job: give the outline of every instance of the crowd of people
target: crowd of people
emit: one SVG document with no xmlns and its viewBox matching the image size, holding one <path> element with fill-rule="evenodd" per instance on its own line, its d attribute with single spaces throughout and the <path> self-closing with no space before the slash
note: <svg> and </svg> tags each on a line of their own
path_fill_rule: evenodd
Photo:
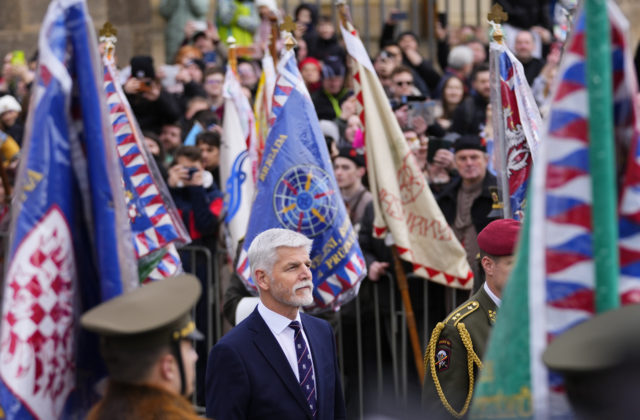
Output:
<svg viewBox="0 0 640 420">
<path fill-rule="evenodd" d="M 127 63 L 119 63 L 118 77 L 142 132 L 146 148 L 154 158 L 194 243 L 215 250 L 222 245 L 219 238 L 223 200 L 219 171 L 222 125 L 225 108 L 223 95 L 228 35 L 235 37 L 239 55 L 237 73 L 245 95 L 253 104 L 261 73 L 261 57 L 268 49 L 271 22 L 284 16 L 273 0 L 247 2 L 219 0 L 215 22 L 204 22 L 204 13 L 195 9 L 179 17 L 163 3 L 160 13 L 167 18 L 166 63 L 156 63 L 150 55 L 136 55 Z M 390 106 L 445 218 L 464 247 L 476 280 L 474 292 L 482 291 L 486 269 L 477 235 L 502 214 L 496 214 L 491 190 L 497 186 L 487 149 L 492 139 L 488 39 L 486 28 L 473 26 L 449 27 L 444 19 L 436 20 L 437 53 L 432 60 L 424 58 L 418 34 L 410 31 L 397 32 L 401 22 L 393 9 L 383 24 L 378 51 L 370 52 L 373 66 L 388 97 Z M 394 281 L 393 259 L 388 244 L 373 236 L 373 197 L 368 188 L 364 151 L 364 128 L 357 114 L 357 104 L 349 77 L 349 61 L 332 17 L 320 14 L 315 4 L 301 3 L 294 12 L 296 46 L 295 51 L 300 72 L 313 101 L 334 167 L 334 174 L 366 260 L 368 275 L 361 288 L 363 341 L 375 339 L 369 329 L 372 303 L 367 300 L 372 285 Z M 510 15 L 507 34 L 543 115 L 548 107 L 551 86 L 559 63 L 563 41 L 554 30 L 553 16 L 545 1 L 499 1 Z M 10 193 L 22 147 L 29 99 L 38 58 L 37 53 L 28 59 L 16 50 L 5 55 L 0 80 L 0 154 L 2 161 L 0 192 L 0 230 L 7 230 Z M 418 325 L 425 346 L 432 328 L 454 309 L 445 287 L 415 279 L 409 284 L 416 314 L 428 313 L 429 325 Z M 225 410 L 236 410 L 238 402 L 205 394 L 205 368 L 209 349 L 200 349 L 197 373 L 199 403 L 207 402 L 207 413 L 225 418 Z M 250 313 L 241 302 L 251 296 L 234 275 L 220 310 L 233 326 Z M 245 345 L 245 330 L 230 337 L 210 358 L 219 369 L 231 369 L 224 353 L 229 347 Z M 354 381 L 346 367 L 347 415 L 356 398 Z M 204 278 L 202 263 L 184 259 L 185 270 Z M 344 329 L 354 325 L 353 307 L 344 306 Z M 219 382 L 207 372 L 207 386 L 214 390 L 228 386 Z M 182 314 L 195 302 L 195 298 L 175 309 Z M 356 356 L 349 351 L 356 346 L 345 346 L 345 363 Z M 469 293 L 457 292 L 457 305 L 469 298 Z M 206 310 L 197 311 L 196 324 L 213 321 L 201 319 Z M 277 305 L 267 285 L 260 290 Z M 423 288 L 428 288 L 429 302 L 421 302 Z M 255 363 L 255 355 L 246 353 L 246 363 Z M 342 397 L 336 395 L 335 409 L 343 415 L 338 406 Z M 462 403 L 467 395 L 458 395 L 455 404 Z M 265 390 L 274 384 L 263 377 Z M 269 407 L 255 407 L 256 414 Z M 263 267 L 252 267 L 252 272 L 267 269 Z M 307 246 L 299 237 L 299 248 Z M 242 398 L 251 398 L 248 389 Z"/>
</svg>

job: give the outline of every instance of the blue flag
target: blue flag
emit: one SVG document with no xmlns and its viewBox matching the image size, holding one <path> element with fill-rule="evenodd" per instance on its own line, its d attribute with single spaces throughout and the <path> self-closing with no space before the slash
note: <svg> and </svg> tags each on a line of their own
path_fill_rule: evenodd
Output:
<svg viewBox="0 0 640 420">
<path fill-rule="evenodd" d="M 0 346 L 0 403 L 5 416 L 10 419 L 81 417 L 95 397 L 91 395 L 93 382 L 102 374 L 95 337 L 81 331 L 78 321 L 81 312 L 136 285 L 137 273 L 113 136 L 109 125 L 102 85 L 102 67 L 98 56 L 94 30 L 83 0 L 53 0 L 50 5 L 41 30 L 39 42 L 40 62 L 36 77 L 15 194 L 7 271 L 4 283 Z"/>
<path fill-rule="evenodd" d="M 356 294 L 360 281 L 366 274 L 365 262 L 334 176 L 332 166 L 324 137 L 320 129 L 315 110 L 298 70 L 293 53 L 289 52 L 281 60 L 274 95 L 272 118 L 274 122 L 266 142 L 262 162 L 257 174 L 257 193 L 251 212 L 250 220 L 242 251 L 239 256 L 237 270 L 248 285 L 255 289 L 250 273 L 247 251 L 254 237 L 263 231 L 274 227 L 287 228 L 301 233 L 313 240 L 311 255 L 314 284 L 314 305 L 306 310 L 317 311 L 329 308 L 337 308 Z"/>
</svg>

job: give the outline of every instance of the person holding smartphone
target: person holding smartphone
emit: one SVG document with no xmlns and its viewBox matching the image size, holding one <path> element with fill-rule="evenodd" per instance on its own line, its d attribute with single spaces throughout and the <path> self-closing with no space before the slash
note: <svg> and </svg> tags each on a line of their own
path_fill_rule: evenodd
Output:
<svg viewBox="0 0 640 420">
<path fill-rule="evenodd" d="M 148 56 L 135 56 L 130 60 L 131 68 L 131 76 L 125 83 L 123 87 L 128 100 L 142 130 L 148 130 L 159 133 L 164 122 L 169 121 L 174 121 L 180 119 L 180 110 L 176 102 L 171 95 L 162 88 L 161 83 L 157 80 L 152 57 Z"/>
</svg>

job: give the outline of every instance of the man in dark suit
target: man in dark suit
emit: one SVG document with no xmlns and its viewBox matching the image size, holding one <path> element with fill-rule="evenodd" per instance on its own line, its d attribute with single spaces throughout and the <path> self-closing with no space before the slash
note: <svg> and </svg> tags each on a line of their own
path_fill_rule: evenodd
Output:
<svg viewBox="0 0 640 420">
<path fill-rule="evenodd" d="M 327 322 L 299 312 L 299 308 L 313 303 L 310 252 L 312 241 L 299 233 L 284 229 L 270 229 L 255 237 L 248 252 L 252 275 L 260 294 L 260 302 L 252 314 L 223 337 L 210 351 L 206 373 L 206 415 L 217 420 L 242 419 L 342 419 L 346 417 L 338 369 L 333 331 Z"/>
</svg>

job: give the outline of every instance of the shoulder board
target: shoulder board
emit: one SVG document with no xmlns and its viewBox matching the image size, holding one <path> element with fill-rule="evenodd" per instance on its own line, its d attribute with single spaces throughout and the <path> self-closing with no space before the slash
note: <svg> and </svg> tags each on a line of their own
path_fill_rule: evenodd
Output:
<svg viewBox="0 0 640 420">
<path fill-rule="evenodd" d="M 470 301 L 459 307 L 455 310 L 445 319 L 444 324 L 451 323 L 455 326 L 463 319 L 478 309 L 480 306 L 478 301 Z"/>
</svg>

